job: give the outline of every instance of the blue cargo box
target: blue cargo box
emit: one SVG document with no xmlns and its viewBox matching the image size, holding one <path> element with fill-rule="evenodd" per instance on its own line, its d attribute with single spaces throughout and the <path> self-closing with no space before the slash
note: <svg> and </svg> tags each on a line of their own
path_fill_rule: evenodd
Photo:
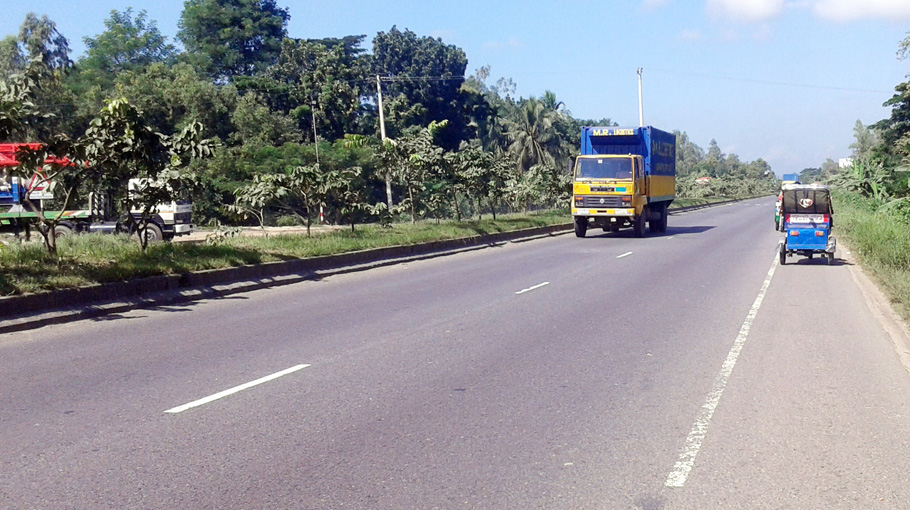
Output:
<svg viewBox="0 0 910 510">
<path fill-rule="evenodd" d="M 625 155 L 630 154 L 644 156 L 645 174 L 652 175 L 676 176 L 676 140 L 674 134 L 665 132 L 651 126 L 633 128 L 615 127 L 582 127 L 580 155 Z"/>
</svg>

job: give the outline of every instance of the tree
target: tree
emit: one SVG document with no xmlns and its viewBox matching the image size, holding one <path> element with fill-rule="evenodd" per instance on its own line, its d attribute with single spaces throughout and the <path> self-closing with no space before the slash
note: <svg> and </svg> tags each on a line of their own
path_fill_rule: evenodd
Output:
<svg viewBox="0 0 910 510">
<path fill-rule="evenodd" d="M 415 134 L 409 134 L 396 139 L 387 138 L 377 152 L 377 156 L 383 168 L 405 188 L 406 196 L 402 204 L 407 206 L 410 210 L 412 223 L 416 223 L 417 213 L 417 206 L 420 199 L 420 195 L 431 176 L 439 172 L 439 168 L 443 163 L 443 149 L 434 143 L 436 132 L 445 127 L 444 123 L 434 123 Z"/>
<path fill-rule="evenodd" d="M 487 199 L 494 221 L 496 218 L 497 210 L 506 192 L 509 173 L 514 165 L 505 154 L 494 155 L 478 146 L 469 146 L 457 152 L 446 154 L 446 158 L 454 166 L 456 183 L 453 187 L 453 192 L 464 191 L 472 197 L 478 217 L 482 217 L 483 207 L 483 201 Z M 453 196 L 457 207 L 457 195 Z"/>
<path fill-rule="evenodd" d="M 56 29 L 56 24 L 45 15 L 39 18 L 33 13 L 28 13 L 20 28 L 18 38 L 25 50 L 25 54 L 28 60 L 42 62 L 44 66 L 50 70 L 65 70 L 71 66 L 72 62 L 69 58 L 70 49 L 67 39 Z"/>
<path fill-rule="evenodd" d="M 237 89 L 231 85 L 217 85 L 202 76 L 189 64 L 181 63 L 171 66 L 155 62 L 139 73 L 123 73 L 118 76 L 115 83 L 118 95 L 126 98 L 144 113 L 145 121 L 157 131 L 169 135 L 177 132 L 193 120 L 203 124 L 205 138 L 217 137 L 221 140 L 228 140 L 234 130 L 231 116 L 239 99 Z M 103 105 L 109 93 L 99 93 L 91 99 Z"/>
<path fill-rule="evenodd" d="M 692 173 L 696 166 L 705 159 L 705 151 L 691 140 L 685 132 L 673 131 L 676 136 L 677 148 L 676 152 L 677 174 L 683 176 Z"/>
<path fill-rule="evenodd" d="M 726 157 L 723 153 L 718 144 L 716 140 L 712 138 L 712 139 L 709 143 L 709 147 L 706 155 L 706 159 L 710 162 L 714 164 L 718 164 L 724 161 Z"/>
<path fill-rule="evenodd" d="M 808 167 L 810 168 L 805 168 L 799 172 L 799 181 L 802 183 L 810 183 L 819 181 L 821 177 L 822 173 L 822 169 L 818 167 Z"/>
<path fill-rule="evenodd" d="M 197 64 L 217 78 L 229 80 L 236 76 L 249 76 L 275 62 L 280 50 L 281 41 L 286 37 L 286 25 L 290 18 L 288 9 L 278 7 L 275 0 L 187 0 L 178 25 L 179 29 L 177 37 L 185 46 L 188 52 L 201 60 Z"/>
<path fill-rule="evenodd" d="M 853 157 L 859 159 L 865 158 L 871 155 L 872 151 L 878 144 L 876 134 L 873 130 L 866 126 L 859 120 L 857 120 L 854 129 L 854 135 L 855 141 L 849 146 L 853 151 Z"/>
<path fill-rule="evenodd" d="M 10 78 L 24 72 L 34 83 L 30 93 L 30 99 L 35 105 L 40 105 L 44 115 L 40 122 L 21 124 L 18 135 L 23 137 L 15 141 L 32 140 L 45 140 L 57 134 L 66 134 L 74 139 L 85 126 L 75 115 L 74 99 L 72 95 L 64 86 L 65 75 L 72 63 L 68 56 L 70 50 L 66 38 L 56 30 L 56 24 L 45 15 L 40 18 L 33 13 L 29 13 L 21 25 L 15 41 L 7 37 L 0 46 L 3 61 L 0 65 L 9 69 L 9 73 L 0 76 Z"/>
<path fill-rule="evenodd" d="M 559 140 L 554 125 L 556 113 L 552 110 L 547 110 L 544 104 L 535 98 L 531 98 L 521 103 L 513 116 L 504 120 L 505 132 L 511 143 L 508 150 L 514 157 L 519 169 L 525 171 L 536 165 L 547 165 L 555 168 L 557 157 L 559 153 Z"/>
<path fill-rule="evenodd" d="M 372 74 L 382 77 L 384 99 L 391 101 L 398 96 L 404 96 L 404 104 L 410 107 L 418 104 L 424 109 L 418 117 L 413 120 L 413 124 L 426 126 L 431 122 L 449 120 L 449 127 L 439 140 L 442 146 L 448 149 L 455 149 L 462 140 L 466 139 L 467 118 L 460 104 L 461 84 L 464 80 L 467 58 L 463 50 L 453 45 L 446 45 L 440 38 L 420 37 L 410 30 L 400 31 L 394 26 L 387 32 L 379 32 L 373 40 Z M 392 130 L 390 136 L 399 135 Z M 397 126 L 400 130 L 406 126 Z"/>
<path fill-rule="evenodd" d="M 280 177 L 275 174 L 256 174 L 250 182 L 234 190 L 235 202 L 225 206 L 228 211 L 245 219 L 251 216 L 255 218 L 261 229 L 265 232 L 266 210 L 272 203 L 278 199 L 278 185 L 275 181 Z"/>
<path fill-rule="evenodd" d="M 10 75 L 0 76 L 0 141 L 15 141 L 25 139 L 31 139 L 30 134 L 36 131 L 38 126 L 53 115 L 46 112 L 39 106 L 39 83 L 42 77 L 42 66 L 38 63 L 33 63 L 23 72 L 18 72 Z"/>
<path fill-rule="evenodd" d="M 888 146 L 893 146 L 896 142 L 910 133 L 910 81 L 898 84 L 895 88 L 896 93 L 887 101 L 882 106 L 891 107 L 891 114 L 889 118 L 878 122 L 873 126 L 881 131 L 883 142 Z"/>
<path fill-rule="evenodd" d="M 139 221 L 134 220 L 132 215 L 125 215 L 132 231 L 138 232 L 143 251 L 147 247 L 149 236 L 149 224 L 160 203 L 171 201 L 180 190 L 194 182 L 194 176 L 185 172 L 191 160 L 211 157 L 217 142 L 210 139 L 202 140 L 203 125 L 193 121 L 176 133 L 169 135 L 156 132 L 144 120 L 143 113 L 125 99 L 121 98 L 109 102 L 98 117 L 92 120 L 84 136 L 78 141 L 79 153 L 98 180 L 122 184 L 136 178 L 138 186 L 123 198 L 123 211 L 139 211 Z"/>
<path fill-rule="evenodd" d="M 310 41 L 286 39 L 282 42 L 280 55 L 277 64 L 269 68 L 264 78 L 256 80 L 252 85 L 270 89 L 273 93 L 268 95 L 272 108 L 288 113 L 298 121 L 298 127 L 305 133 L 307 139 L 313 140 L 313 119 L 317 135 L 332 141 L 341 138 L 347 133 L 355 133 L 358 129 L 358 118 L 363 110 L 361 84 L 367 81 L 367 65 L 356 46 L 365 36 L 350 36 L 344 40 Z"/>
<path fill-rule="evenodd" d="M 301 135 L 294 120 L 286 115 L 270 110 L 263 102 L 258 93 L 249 93 L 239 99 L 231 118 L 236 130 L 231 136 L 234 142 L 241 144 L 269 145 L 278 146 L 285 143 L 301 141 Z"/>
<path fill-rule="evenodd" d="M 19 42 L 15 36 L 9 35 L 0 41 L 0 76 L 8 76 L 23 69 L 26 65 L 26 61 L 19 48 Z"/>
<path fill-rule="evenodd" d="M 128 8 L 122 12 L 112 10 L 109 18 L 104 21 L 106 30 L 94 38 L 86 37 L 83 40 L 87 48 L 85 56 L 78 61 L 77 66 L 84 88 L 94 85 L 109 88 L 117 74 L 127 71 L 140 71 L 153 63 L 162 62 L 170 62 L 176 58 L 177 51 L 158 30 L 156 21 L 148 19 L 146 11 L 142 9 L 134 18 L 132 8 Z"/>
<path fill-rule="evenodd" d="M 255 177 L 253 182 L 238 189 L 236 193 L 238 203 L 228 208 L 235 212 L 250 214 L 257 208 L 261 211 L 257 216 L 261 225 L 264 220 L 264 214 L 261 210 L 268 206 L 272 206 L 295 215 L 306 223 L 307 236 L 311 236 L 311 223 L 312 211 L 326 205 L 330 196 L 335 190 L 344 188 L 346 180 L 351 177 L 351 173 L 333 172 L 323 172 L 317 164 L 296 166 L 286 173 L 278 174 L 261 174 Z"/>
<path fill-rule="evenodd" d="M 897 56 L 898 60 L 904 60 L 910 58 L 910 32 L 899 44 L 899 47 L 897 52 Z"/>
</svg>

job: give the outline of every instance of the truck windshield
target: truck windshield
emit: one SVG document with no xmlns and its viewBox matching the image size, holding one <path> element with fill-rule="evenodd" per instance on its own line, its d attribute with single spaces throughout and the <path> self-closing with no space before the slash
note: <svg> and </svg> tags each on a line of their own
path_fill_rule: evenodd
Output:
<svg viewBox="0 0 910 510">
<path fill-rule="evenodd" d="M 576 164 L 576 178 L 609 179 L 632 179 L 632 160 L 629 158 L 578 158 Z"/>
</svg>

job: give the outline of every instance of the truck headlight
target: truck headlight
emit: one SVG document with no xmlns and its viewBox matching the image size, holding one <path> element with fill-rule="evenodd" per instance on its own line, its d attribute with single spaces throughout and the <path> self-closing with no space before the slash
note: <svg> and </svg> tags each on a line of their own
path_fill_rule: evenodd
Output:
<svg viewBox="0 0 910 510">
<path fill-rule="evenodd" d="M 584 201 L 584 197 L 582 196 L 575 196 L 574 199 L 575 206 L 579 207 L 583 205 Z"/>
</svg>

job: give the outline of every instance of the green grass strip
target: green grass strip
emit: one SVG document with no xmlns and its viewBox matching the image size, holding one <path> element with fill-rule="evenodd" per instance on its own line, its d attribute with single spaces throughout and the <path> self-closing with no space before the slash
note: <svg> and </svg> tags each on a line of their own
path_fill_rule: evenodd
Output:
<svg viewBox="0 0 910 510">
<path fill-rule="evenodd" d="M 900 209 L 885 207 L 873 199 L 843 192 L 833 193 L 835 211 L 834 218 L 835 234 L 848 245 L 866 271 L 871 274 L 889 298 L 897 313 L 905 320 L 910 320 L 910 215 Z"/>
<path fill-rule="evenodd" d="M 137 242 L 128 236 L 95 234 L 68 236 L 58 240 L 58 257 L 49 255 L 41 242 L 0 244 L 0 296 L 52 290 L 159 275 L 178 274 L 195 271 L 343 253 L 381 247 L 409 245 L 512 231 L 559 224 L 567 224 L 572 220 L 567 211 L 547 211 L 536 214 L 497 215 L 497 220 L 460 221 L 422 222 L 414 224 L 396 224 L 390 228 L 374 225 L 358 225 L 354 231 L 348 228 L 315 235 L 309 238 L 302 234 L 273 235 L 269 237 L 230 237 L 214 244 L 164 243 L 150 245 L 144 254 Z"/>
</svg>

